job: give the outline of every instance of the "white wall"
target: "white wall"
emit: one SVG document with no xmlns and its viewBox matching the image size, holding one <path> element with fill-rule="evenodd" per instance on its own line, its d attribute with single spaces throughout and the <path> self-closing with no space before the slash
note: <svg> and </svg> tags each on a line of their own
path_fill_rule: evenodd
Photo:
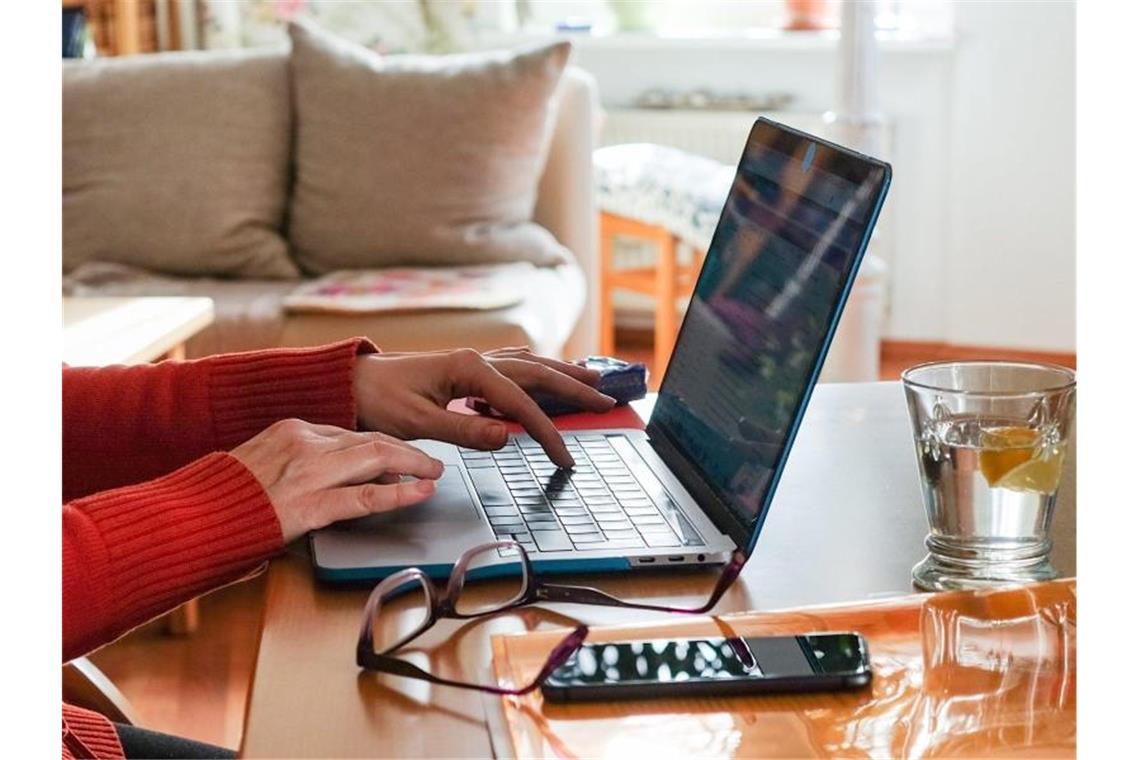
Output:
<svg viewBox="0 0 1140 760">
<path fill-rule="evenodd" d="M 946 335 L 957 343 L 1017 345 L 1063 350 L 1075 349 L 1075 7 L 1066 2 L 985 2 L 958 5 L 959 44 L 954 59 L 951 99 L 950 239 L 946 289 Z"/>
<path fill-rule="evenodd" d="M 956 4 L 958 36 L 954 45 L 885 44 L 880 67 L 882 108 L 893 124 L 891 159 L 895 172 L 877 246 L 891 268 L 888 338 L 1071 351 L 1075 345 L 1074 11 L 1070 3 L 1032 0 L 998 1 Z M 604 104 L 626 106 L 648 88 L 703 88 L 754 93 L 791 92 L 797 96 L 793 111 L 826 110 L 833 105 L 835 47 L 760 43 L 650 45 L 584 44 L 577 47 L 576 62 L 597 76 Z"/>
</svg>

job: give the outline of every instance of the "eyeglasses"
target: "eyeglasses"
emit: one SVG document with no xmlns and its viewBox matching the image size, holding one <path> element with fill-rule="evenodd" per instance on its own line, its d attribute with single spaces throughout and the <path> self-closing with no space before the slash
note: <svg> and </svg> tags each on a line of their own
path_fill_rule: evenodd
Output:
<svg viewBox="0 0 1140 760">
<path fill-rule="evenodd" d="M 437 676 L 393 655 L 442 619 L 469 619 L 492 615 L 537 602 L 555 602 L 599 605 L 678 613 L 701 614 L 711 610 L 738 576 L 746 560 L 745 554 L 738 549 L 725 565 L 707 601 L 698 607 L 678 607 L 621 600 L 595 588 L 545 583 L 535 572 L 523 547 L 515 541 L 503 540 L 476 546 L 463 553 L 454 565 L 442 598 L 436 586 L 420 568 L 410 568 L 391 575 L 374 588 L 364 609 L 357 646 L 357 665 L 364 669 L 499 695 L 521 695 L 536 689 L 578 649 L 587 636 L 588 627 L 580 624 L 554 648 L 533 681 L 520 689 L 471 683 Z M 398 632 L 387 634 L 378 651 L 375 636 L 385 602 L 407 594 L 419 594 L 420 598 L 413 600 L 411 625 Z M 498 587 L 498 596 L 492 599 L 466 591 L 469 580 L 513 568 L 516 563 L 522 566 L 518 586 Z"/>
</svg>

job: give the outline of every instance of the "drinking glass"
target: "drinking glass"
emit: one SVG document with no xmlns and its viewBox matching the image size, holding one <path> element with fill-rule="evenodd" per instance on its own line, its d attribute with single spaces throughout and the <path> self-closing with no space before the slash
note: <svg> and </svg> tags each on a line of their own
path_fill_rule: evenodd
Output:
<svg viewBox="0 0 1140 760">
<path fill-rule="evenodd" d="M 928 520 L 927 555 L 911 572 L 915 585 L 926 590 L 977 588 L 1008 583 L 1028 583 L 1051 579 L 1058 574 L 1048 559 L 1052 545 L 1049 532 L 1073 421 L 1076 376 L 1071 370 L 1054 365 L 1005 361 L 965 361 L 922 364 L 905 371 L 902 377 L 914 433 L 922 493 Z"/>
</svg>

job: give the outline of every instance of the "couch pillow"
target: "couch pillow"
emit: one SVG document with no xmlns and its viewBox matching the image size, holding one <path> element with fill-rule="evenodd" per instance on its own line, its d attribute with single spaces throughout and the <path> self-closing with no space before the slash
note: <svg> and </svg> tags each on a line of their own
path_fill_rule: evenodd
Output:
<svg viewBox="0 0 1140 760">
<path fill-rule="evenodd" d="M 542 267 L 566 261 L 569 254 L 546 229 L 530 221 L 553 127 L 553 96 L 571 49 L 565 42 L 524 50 L 440 56 L 383 56 L 305 24 L 291 24 L 293 85 L 297 124 L 294 184 L 287 231 L 294 256 L 306 273 L 318 274 L 334 270 L 395 265 L 442 265 L 528 261 Z"/>
<path fill-rule="evenodd" d="M 290 258 L 282 232 L 287 201 L 291 128 L 287 54 L 283 52 L 238 52 L 181 53 L 68 63 L 63 70 L 63 261 L 66 272 L 88 261 L 104 261 L 136 266 L 167 274 L 295 279 L 300 274 Z"/>
</svg>

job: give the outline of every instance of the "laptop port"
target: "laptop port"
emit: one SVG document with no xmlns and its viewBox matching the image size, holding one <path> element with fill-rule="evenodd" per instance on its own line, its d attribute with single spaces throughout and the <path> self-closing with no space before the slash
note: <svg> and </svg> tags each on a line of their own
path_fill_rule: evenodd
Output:
<svg viewBox="0 0 1140 760">
<path fill-rule="evenodd" d="M 669 562 L 684 562 L 684 556 L 670 556 L 667 558 Z"/>
<path fill-rule="evenodd" d="M 656 558 L 652 557 L 642 557 L 637 559 L 638 563 L 643 564 L 650 564 L 655 562 Z"/>
</svg>

